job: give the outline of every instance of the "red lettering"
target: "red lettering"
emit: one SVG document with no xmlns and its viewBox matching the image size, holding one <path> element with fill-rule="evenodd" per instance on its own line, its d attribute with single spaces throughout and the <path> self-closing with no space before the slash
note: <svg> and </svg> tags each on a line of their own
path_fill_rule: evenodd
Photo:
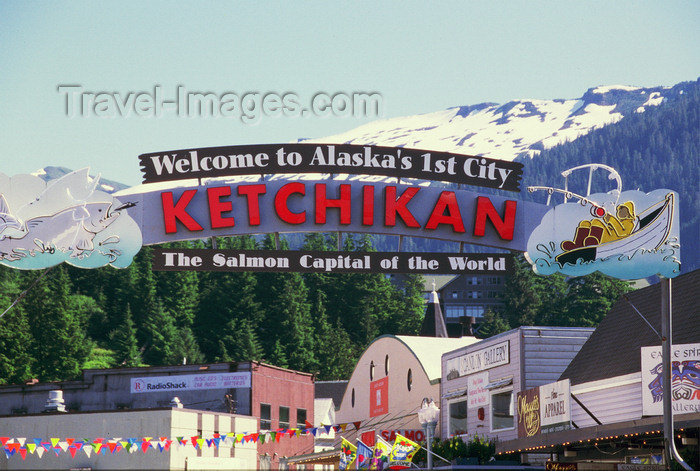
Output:
<svg viewBox="0 0 700 471">
<path fill-rule="evenodd" d="M 326 224 L 326 212 L 328 208 L 339 208 L 340 212 L 340 224 L 346 225 L 351 223 L 351 186 L 348 184 L 340 184 L 340 197 L 337 199 L 327 199 L 326 190 L 326 184 L 319 183 L 315 185 L 315 220 L 316 224 Z"/>
<path fill-rule="evenodd" d="M 261 221 L 260 218 L 259 199 L 259 195 L 266 193 L 266 186 L 263 184 L 256 184 L 252 185 L 244 185 L 238 187 L 238 194 L 247 196 L 248 219 L 249 225 L 254 226 L 260 225 Z"/>
<path fill-rule="evenodd" d="M 390 432 L 387 430 L 383 430 L 381 433 L 382 437 L 386 440 L 389 441 L 390 439 Z"/>
<path fill-rule="evenodd" d="M 405 438 L 407 438 L 410 440 L 414 440 L 414 436 L 415 432 L 412 430 L 404 430 L 403 435 L 404 433 Z"/>
<path fill-rule="evenodd" d="M 303 224 L 306 220 L 306 212 L 302 211 L 298 213 L 293 213 L 288 206 L 288 200 L 291 195 L 297 193 L 305 196 L 305 184 L 298 182 L 292 182 L 281 187 L 275 196 L 274 205 L 279 218 L 290 224 Z"/>
<path fill-rule="evenodd" d="M 211 187 L 207 188 L 207 194 L 208 198 L 210 219 L 212 228 L 218 228 L 235 227 L 235 221 L 233 217 L 223 217 L 221 213 L 232 211 L 233 205 L 231 201 L 221 201 L 221 197 L 231 196 L 231 188 L 228 186 L 222 186 L 220 187 Z"/>
<path fill-rule="evenodd" d="M 443 191 L 440 196 L 426 225 L 426 229 L 436 229 L 439 224 L 447 224 L 452 226 L 454 231 L 463 233 L 466 232 L 457 201 L 455 193 L 450 191 Z M 447 214 L 444 213 L 447 209 Z"/>
<path fill-rule="evenodd" d="M 363 209 L 362 224 L 365 225 L 370 226 L 374 224 L 374 185 L 364 185 L 363 188 Z"/>
<path fill-rule="evenodd" d="M 500 238 L 504 240 L 513 240 L 517 202 L 513 200 L 506 200 L 505 203 L 504 217 L 502 219 L 488 197 L 479 196 L 477 200 L 477 204 L 474 231 L 474 236 L 485 236 L 486 219 L 490 220 L 494 228 L 497 232 Z"/>
<path fill-rule="evenodd" d="M 178 219 L 189 231 L 200 231 L 204 229 L 187 213 L 186 208 L 198 191 L 194 189 L 189 190 L 185 190 L 176 203 L 174 203 L 173 192 L 161 192 L 161 198 L 163 207 L 163 211 L 165 230 L 167 234 L 178 232 L 176 223 Z"/>
<path fill-rule="evenodd" d="M 419 187 L 410 187 L 405 190 L 397 200 L 396 193 L 397 188 L 393 186 L 387 186 L 385 190 L 385 196 L 386 200 L 385 207 L 385 225 L 392 227 L 396 225 L 396 215 L 398 214 L 408 227 L 418 228 L 421 227 L 406 206 L 419 190 Z"/>
</svg>

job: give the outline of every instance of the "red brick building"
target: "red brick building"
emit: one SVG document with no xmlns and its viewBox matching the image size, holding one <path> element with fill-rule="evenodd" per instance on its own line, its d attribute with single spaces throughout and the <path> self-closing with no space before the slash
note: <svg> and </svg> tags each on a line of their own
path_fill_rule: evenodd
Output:
<svg viewBox="0 0 700 471">
<path fill-rule="evenodd" d="M 314 375 L 256 362 L 251 362 L 251 393 L 252 415 L 260 418 L 259 430 L 275 432 L 306 428 L 306 422 L 313 423 L 314 411 Z M 266 443 L 258 443 L 259 469 L 278 469 L 281 459 L 283 463 L 288 458 L 314 452 L 314 438 L 311 434 L 295 436 L 288 433 L 276 433 L 274 440 L 269 434 Z"/>
</svg>

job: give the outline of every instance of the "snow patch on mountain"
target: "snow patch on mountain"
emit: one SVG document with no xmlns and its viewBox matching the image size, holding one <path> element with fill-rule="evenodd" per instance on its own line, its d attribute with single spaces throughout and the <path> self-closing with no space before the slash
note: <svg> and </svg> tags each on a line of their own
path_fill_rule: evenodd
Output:
<svg viewBox="0 0 700 471">
<path fill-rule="evenodd" d="M 486 103 L 457 107 L 430 113 L 375 121 L 343 133 L 321 138 L 307 140 L 303 142 L 405 147 L 483 156 L 505 160 L 512 160 L 521 155 L 534 156 L 542 150 L 576 139 L 594 129 L 619 121 L 625 116 L 635 112 L 643 112 L 647 107 L 659 105 L 665 98 L 667 87 L 645 88 L 617 85 L 591 88 L 579 99 L 533 100 L 514 100 L 504 104 Z"/>
</svg>

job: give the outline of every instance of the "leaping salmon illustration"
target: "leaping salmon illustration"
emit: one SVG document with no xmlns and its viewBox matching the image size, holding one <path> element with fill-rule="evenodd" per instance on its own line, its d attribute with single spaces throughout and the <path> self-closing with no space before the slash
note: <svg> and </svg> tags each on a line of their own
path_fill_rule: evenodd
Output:
<svg viewBox="0 0 700 471">
<path fill-rule="evenodd" d="M 107 202 L 93 202 L 72 206 L 50 215 L 35 217 L 27 220 L 22 223 L 11 214 L 4 198 L 0 194 L 0 210 L 4 211 L 0 216 L 0 260 L 16 261 L 28 254 L 34 256 L 36 252 L 43 253 L 47 252 L 52 253 L 57 250 L 66 253 L 71 252 L 70 256 L 81 258 L 94 249 L 94 239 L 96 235 L 104 230 L 118 218 L 123 210 L 133 207 L 135 203 L 127 203 L 113 209 L 113 203 Z"/>
</svg>

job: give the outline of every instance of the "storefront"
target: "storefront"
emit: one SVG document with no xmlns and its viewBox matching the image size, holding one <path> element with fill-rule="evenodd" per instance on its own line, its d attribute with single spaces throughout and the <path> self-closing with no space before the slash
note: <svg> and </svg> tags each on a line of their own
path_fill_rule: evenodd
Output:
<svg viewBox="0 0 700 471">
<path fill-rule="evenodd" d="M 441 436 L 445 438 L 478 434 L 503 440 L 511 440 L 517 437 L 516 419 L 517 415 L 516 396 L 519 391 L 556 381 L 594 330 L 590 328 L 521 327 L 445 354 L 442 358 L 441 409 Z"/>
</svg>

